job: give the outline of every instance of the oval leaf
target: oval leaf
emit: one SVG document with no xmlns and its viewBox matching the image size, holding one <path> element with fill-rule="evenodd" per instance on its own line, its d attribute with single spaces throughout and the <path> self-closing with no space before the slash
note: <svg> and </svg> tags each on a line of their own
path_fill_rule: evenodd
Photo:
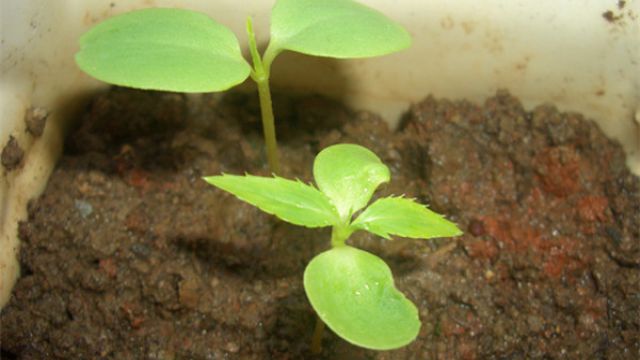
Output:
<svg viewBox="0 0 640 360">
<path fill-rule="evenodd" d="M 349 220 L 353 213 L 363 208 L 371 198 L 375 190 L 381 183 L 388 182 L 390 178 L 389 170 L 373 152 L 361 146 L 352 144 L 341 144 L 328 147 L 321 151 L 315 158 L 313 171 L 315 180 L 320 190 L 327 195 L 335 206 L 340 216 L 343 221 Z"/>
<path fill-rule="evenodd" d="M 367 252 L 347 246 L 341 246 L 319 254 L 308 264 L 304 274 L 304 287 L 310 302 L 321 319 L 337 334 L 346 340 L 356 345 L 371 349 L 384 350 L 396 348 L 406 345 L 415 339 L 420 329 L 420 323 L 416 306 L 395 288 L 390 269 L 383 260 Z"/>
<path fill-rule="evenodd" d="M 389 240 L 391 235 L 395 235 L 403 237 L 429 239 L 427 238 L 457 236 L 463 233 L 454 223 L 447 220 L 441 215 L 430 210 L 425 206 L 409 199 L 397 197 L 390 197 L 377 200 L 360 214 L 356 220 L 352 223 L 351 227 L 358 230 L 366 230 Z"/>
<path fill-rule="evenodd" d="M 295 51 L 312 55 L 339 58 L 358 58 L 384 55 L 398 51 L 410 46 L 411 42 L 410 36 L 404 28 L 395 23 L 379 12 L 370 8 L 350 0 L 278 0 L 273 8 L 271 20 L 271 47 Z"/>
<path fill-rule="evenodd" d="M 277 177 L 271 178 L 248 175 L 242 176 L 230 175 L 204 177 L 204 180 L 213 185 L 234 195 L 240 199 L 253 205 L 268 213 L 293 224 L 309 227 L 318 227 L 331 226 L 338 223 L 338 217 L 335 209 L 326 196 L 314 187 L 300 182 Z"/>
<path fill-rule="evenodd" d="M 231 31 L 202 13 L 179 9 L 154 8 L 135 11 L 111 18 L 95 26 L 80 38 L 80 50 L 76 55 L 76 62 L 83 71 L 100 80 L 113 84 L 137 88 L 184 92 L 208 92 L 225 90 L 244 81 L 250 73 L 250 67 L 241 54 L 237 39 Z"/>
</svg>

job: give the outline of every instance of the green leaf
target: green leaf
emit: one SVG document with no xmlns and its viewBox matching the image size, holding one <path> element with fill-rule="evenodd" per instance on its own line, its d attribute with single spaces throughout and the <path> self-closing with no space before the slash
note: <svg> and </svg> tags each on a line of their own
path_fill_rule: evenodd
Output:
<svg viewBox="0 0 640 360">
<path fill-rule="evenodd" d="M 417 310 L 413 303 L 395 288 L 391 271 L 384 261 L 370 253 L 347 246 L 340 246 L 319 254 L 308 265 L 304 273 L 304 287 L 310 302 L 321 319 L 339 336 L 356 345 L 371 349 L 382 350 L 394 349 L 406 345 L 415 339 L 420 329 L 420 322 Z"/>
<path fill-rule="evenodd" d="M 314 187 L 300 182 L 277 177 L 270 178 L 249 175 L 241 176 L 223 174 L 225 175 L 205 177 L 204 180 L 213 185 L 234 195 L 240 199 L 255 206 L 264 211 L 290 223 L 308 227 L 318 227 L 331 226 L 338 223 L 338 217 L 335 209 L 326 196 Z"/>
<path fill-rule="evenodd" d="M 315 180 L 320 190 L 328 196 L 336 207 L 342 220 L 350 220 L 351 215 L 365 206 L 371 198 L 375 190 L 381 183 L 388 182 L 390 178 L 389 170 L 373 152 L 361 146 L 352 144 L 340 144 L 328 147 L 321 151 L 315 158 L 313 171 Z"/>
<path fill-rule="evenodd" d="M 185 92 L 208 92 L 225 90 L 244 81 L 250 73 L 250 66 L 242 56 L 237 39 L 229 29 L 201 13 L 182 9 L 154 8 L 130 12 L 109 19 L 95 26 L 80 38 L 80 50 L 76 55 L 76 62 L 83 71 L 100 80 L 113 84 L 137 88 Z"/>
<path fill-rule="evenodd" d="M 462 233 L 454 223 L 447 220 L 441 215 L 430 210 L 425 206 L 409 199 L 398 197 L 390 197 L 377 200 L 360 214 L 356 220 L 351 224 L 352 228 L 360 230 L 366 230 L 389 240 L 391 235 L 395 235 L 403 237 L 427 239 L 437 237 L 447 237 L 461 235 Z"/>
<path fill-rule="evenodd" d="M 278 0 L 272 10 L 271 25 L 271 40 L 270 47 L 279 49 L 290 50 L 312 55 L 339 58 L 360 58 L 384 55 L 398 51 L 411 46 L 411 37 L 404 28 L 390 20 L 386 16 L 375 10 L 350 0 Z"/>
</svg>

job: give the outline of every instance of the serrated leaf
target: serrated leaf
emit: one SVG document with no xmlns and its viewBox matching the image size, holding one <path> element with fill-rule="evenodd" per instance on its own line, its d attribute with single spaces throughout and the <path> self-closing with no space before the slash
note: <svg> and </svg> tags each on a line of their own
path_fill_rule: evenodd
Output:
<svg viewBox="0 0 640 360">
<path fill-rule="evenodd" d="M 403 237 L 427 239 L 437 237 L 447 237 L 461 235 L 462 233 L 454 223 L 447 220 L 441 215 L 430 210 L 425 206 L 409 199 L 398 197 L 390 197 L 377 200 L 361 213 L 351 226 L 355 229 L 368 231 L 387 239 L 390 239 L 390 235 L 394 235 Z"/>
<path fill-rule="evenodd" d="M 249 76 L 250 66 L 242 56 L 237 39 L 229 29 L 201 13 L 182 9 L 154 8 L 130 12 L 109 19 L 95 26 L 80 38 L 80 50 L 76 55 L 76 62 L 83 71 L 100 80 L 113 84 L 137 88 L 185 92 L 208 92 L 225 90 L 244 81 Z"/>
<path fill-rule="evenodd" d="M 370 253 L 347 246 L 340 246 L 317 255 L 308 265 L 304 273 L 304 287 L 310 302 L 320 318 L 339 336 L 356 345 L 371 349 L 382 350 L 394 349 L 406 345 L 415 339 L 420 329 L 420 323 L 417 310 L 413 303 L 395 288 L 391 271 L 384 261 Z"/>
<path fill-rule="evenodd" d="M 264 211 L 290 223 L 308 227 L 318 227 L 331 226 L 338 223 L 337 212 L 326 196 L 314 187 L 300 182 L 277 177 L 264 177 L 248 175 L 242 176 L 224 174 L 220 176 L 213 176 L 205 177 L 204 180 L 213 185 L 236 196 L 240 199 L 255 206 Z"/>
<path fill-rule="evenodd" d="M 315 181 L 321 191 L 327 195 L 335 206 L 342 220 L 349 220 L 353 213 L 363 208 L 371 198 L 373 193 L 380 184 L 389 181 L 390 177 L 389 170 L 373 152 L 361 146 L 352 144 L 338 144 L 326 148 L 317 155 L 314 164 L 313 170 Z"/>
<path fill-rule="evenodd" d="M 350 0 L 278 0 L 272 10 L 271 23 L 271 46 L 280 49 L 290 50 L 312 55 L 339 58 L 359 58 L 383 55 L 395 52 L 408 47 L 411 43 L 411 38 L 406 30 L 379 12 L 375 10 Z"/>
</svg>

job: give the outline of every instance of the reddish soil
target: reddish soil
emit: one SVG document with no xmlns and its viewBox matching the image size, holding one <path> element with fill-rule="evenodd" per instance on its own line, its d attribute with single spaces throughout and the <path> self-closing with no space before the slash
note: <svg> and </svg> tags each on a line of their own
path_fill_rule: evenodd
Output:
<svg viewBox="0 0 640 360">
<path fill-rule="evenodd" d="M 360 143 L 377 153 L 392 170 L 392 182 L 382 188 L 381 194 L 407 194 L 457 222 L 466 232 L 461 238 L 426 241 L 399 239 L 389 242 L 359 232 L 350 241 L 388 260 L 400 289 L 418 306 L 423 325 L 418 340 L 404 348 L 380 353 L 354 347 L 327 331 L 321 355 L 313 356 L 308 351 L 316 317 L 304 294 L 301 275 L 308 260 L 329 246 L 329 230 L 316 231 L 285 224 L 206 184 L 200 177 L 221 172 L 267 174 L 256 98 L 240 94 L 204 97 L 202 101 L 180 95 L 115 89 L 95 99 L 67 141 L 66 150 L 43 195 L 30 203 L 28 220 L 20 225 L 22 276 L 2 314 L 2 359 L 428 359 L 638 359 L 640 352 L 640 181 L 628 172 L 620 146 L 606 138 L 594 124 L 573 113 L 561 113 L 547 105 L 525 112 L 518 100 L 501 91 L 481 105 L 428 98 L 410 109 L 397 133 L 390 130 L 377 116 L 364 112 L 354 112 L 323 98 L 275 96 L 284 175 L 310 181 L 313 156 L 323 147 L 340 142 Z"/>
</svg>

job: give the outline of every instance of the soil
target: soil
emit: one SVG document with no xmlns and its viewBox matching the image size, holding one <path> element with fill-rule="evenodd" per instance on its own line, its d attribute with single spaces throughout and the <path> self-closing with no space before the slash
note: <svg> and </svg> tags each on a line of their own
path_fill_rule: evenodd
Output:
<svg viewBox="0 0 640 360">
<path fill-rule="evenodd" d="M 46 121 L 49 115 L 48 111 L 46 109 L 37 107 L 32 107 L 27 110 L 24 118 L 27 132 L 36 137 L 40 137 L 43 133 L 46 125 Z"/>
<path fill-rule="evenodd" d="M 206 184 L 200 177 L 223 172 L 267 174 L 256 97 L 237 93 L 199 97 L 116 89 L 95 99 L 66 143 L 66 150 L 43 195 L 29 204 L 29 220 L 20 224 L 22 276 L 2 314 L 2 359 L 305 359 L 637 359 L 640 353 L 640 180 L 628 172 L 620 146 L 606 138 L 594 124 L 573 113 L 561 113 L 548 104 L 526 112 L 517 99 L 502 91 L 481 105 L 428 98 L 409 109 L 398 131 L 392 131 L 376 116 L 366 112 L 355 112 L 324 98 L 274 96 L 284 176 L 310 181 L 313 155 L 328 145 L 345 141 L 370 147 L 392 170 L 392 180 L 379 193 L 413 196 L 459 224 L 466 234 L 453 239 L 385 241 L 359 232 L 350 242 L 382 257 L 391 265 L 398 286 L 418 307 L 423 325 L 417 340 L 403 349 L 381 352 L 360 349 L 325 331 L 322 354 L 311 356 L 309 346 L 316 319 L 302 288 L 302 275 L 306 262 L 329 245 L 329 231 L 290 226 Z"/>
<path fill-rule="evenodd" d="M 20 146 L 18 142 L 13 136 L 9 136 L 9 140 L 3 148 L 0 157 L 1 162 L 6 171 L 10 171 L 14 170 L 20 166 L 24 156 L 24 152 Z"/>
</svg>

